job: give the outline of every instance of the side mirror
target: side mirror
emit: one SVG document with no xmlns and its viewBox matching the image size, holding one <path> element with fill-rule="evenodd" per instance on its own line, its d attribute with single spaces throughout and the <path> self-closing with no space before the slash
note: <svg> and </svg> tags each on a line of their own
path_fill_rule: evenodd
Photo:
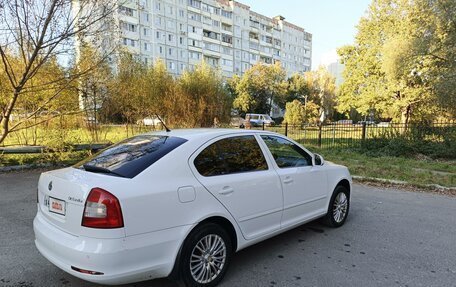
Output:
<svg viewBox="0 0 456 287">
<path fill-rule="evenodd" d="M 318 165 L 320 166 L 324 165 L 324 160 L 322 156 L 318 154 L 314 154 L 314 163 L 317 167 Z"/>
</svg>

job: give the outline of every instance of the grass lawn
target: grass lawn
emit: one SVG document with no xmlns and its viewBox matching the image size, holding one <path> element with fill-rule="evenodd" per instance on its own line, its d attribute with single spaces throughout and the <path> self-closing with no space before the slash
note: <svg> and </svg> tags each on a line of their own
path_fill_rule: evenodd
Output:
<svg viewBox="0 0 456 287">
<path fill-rule="evenodd" d="M 59 166 L 68 166 L 77 163 L 91 154 L 87 151 L 79 151 L 77 152 L 63 152 L 59 153 L 25 154 L 0 154 L 0 167 L 8 166 L 29 165 L 34 165 L 38 166 L 44 164 L 49 164 Z"/>
<path fill-rule="evenodd" d="M 415 185 L 437 184 L 447 187 L 456 187 L 456 161 L 452 160 L 439 160 L 423 159 L 400 157 L 390 157 L 386 156 L 378 157 L 369 156 L 358 152 L 348 150 L 336 149 L 328 149 L 316 150 L 312 150 L 321 154 L 325 159 L 339 164 L 346 165 L 349 169 L 352 175 L 377 178 L 406 181 Z"/>
<path fill-rule="evenodd" d="M 1 145 L 5 146 L 34 145 L 42 145 L 52 147 L 59 146 L 59 144 L 76 144 L 99 143 L 115 143 L 132 136 L 138 134 L 149 132 L 154 130 L 150 127 L 133 125 L 135 126 L 129 126 L 128 132 L 125 125 L 104 125 L 99 127 L 98 132 L 98 140 L 95 140 L 90 131 L 86 128 L 73 128 L 69 129 L 47 128 L 37 128 L 35 133 L 28 130 L 21 130 L 10 134 Z"/>
</svg>

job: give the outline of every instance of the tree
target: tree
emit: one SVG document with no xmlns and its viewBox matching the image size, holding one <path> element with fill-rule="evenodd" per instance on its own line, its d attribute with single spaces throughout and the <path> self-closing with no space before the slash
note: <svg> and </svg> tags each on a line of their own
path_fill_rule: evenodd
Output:
<svg viewBox="0 0 456 287">
<path fill-rule="evenodd" d="M 277 63 L 273 65 L 267 65 L 260 63 L 258 63 L 244 73 L 244 74 L 235 84 L 234 89 L 236 93 L 236 97 L 233 103 L 233 107 L 241 112 L 245 113 L 249 112 L 254 113 L 270 114 L 273 103 L 281 106 L 285 105 L 287 87 L 286 74 L 285 70 Z"/>
<path fill-rule="evenodd" d="M 74 49 L 74 40 L 76 36 L 81 37 L 95 36 L 100 33 L 106 33 L 108 26 L 99 25 L 94 29 L 97 23 L 103 20 L 115 10 L 116 4 L 106 0 L 95 1 L 83 0 L 78 1 L 66 0 L 36 0 L 32 1 L 18 0 L 0 0 L 0 30 L 3 34 L 0 38 L 0 74 L 3 78 L 0 97 L 0 144 L 11 131 L 27 127 L 26 122 L 31 118 L 50 107 L 50 103 L 60 96 L 63 88 L 75 81 L 80 76 L 65 73 L 59 78 L 54 78 L 47 82 L 40 82 L 39 87 L 31 84 L 33 79 L 39 79 L 40 71 L 51 61 L 60 55 L 71 54 Z M 11 117 L 14 110 L 21 101 L 26 101 L 36 96 L 36 89 L 43 90 L 47 89 L 51 92 L 32 110 L 26 112 L 25 116 L 15 123 L 11 124 Z M 56 85 L 62 85 L 56 89 Z"/>
<path fill-rule="evenodd" d="M 184 126 L 199 127 L 208 127 L 213 125 L 216 117 L 219 122 L 229 122 L 231 102 L 228 92 L 224 86 L 220 71 L 212 69 L 209 65 L 204 62 L 195 67 L 194 71 L 185 71 L 181 77 L 177 80 L 177 84 L 175 98 L 171 99 L 175 105 L 168 117 L 175 124 L 179 123 Z"/>
<path fill-rule="evenodd" d="M 295 100 L 297 100 L 305 104 L 307 98 L 310 94 L 310 88 L 304 74 L 296 73 L 295 72 L 288 80 L 288 87 L 287 92 L 286 103 L 291 102 Z"/>
<path fill-rule="evenodd" d="M 341 47 L 338 51 L 345 65 L 344 76 L 345 81 L 341 86 L 338 98 L 338 110 L 347 113 L 354 109 L 365 117 L 375 112 L 381 118 L 393 118 L 407 123 L 411 120 L 418 121 L 434 118 L 438 114 L 438 110 L 455 114 L 456 65 L 454 59 L 456 55 L 456 20 L 456 2 L 449 0 L 438 0 L 434 1 L 422 0 L 411 1 L 405 0 L 375 0 L 370 6 L 366 17 L 360 20 L 354 46 Z"/>
<path fill-rule="evenodd" d="M 145 64 L 141 62 L 139 58 L 132 54 L 122 50 L 118 55 L 117 60 L 116 73 L 111 78 L 106 80 L 106 84 L 107 91 L 106 102 L 102 105 L 103 113 L 112 117 L 115 115 L 121 116 L 122 121 L 126 123 L 127 134 L 128 136 L 128 129 L 130 124 L 134 124 L 139 118 L 144 118 L 147 113 L 148 103 L 146 100 L 146 88 L 148 69 Z"/>
<path fill-rule="evenodd" d="M 155 64 L 147 69 L 144 85 L 144 102 L 141 106 L 145 107 L 143 117 L 158 115 L 164 119 L 173 121 L 175 116 L 173 112 L 177 106 L 175 92 L 176 94 L 176 81 L 171 74 L 167 71 L 165 63 L 160 60 L 153 63 Z"/>
<path fill-rule="evenodd" d="M 335 102 L 336 92 L 335 79 L 322 65 L 316 71 L 312 71 L 304 73 L 304 77 L 308 91 L 308 96 L 307 101 L 311 102 L 319 107 L 320 113 L 324 112 L 325 117 L 333 118 L 334 111 L 336 103 Z"/>
<path fill-rule="evenodd" d="M 288 102 L 286 105 L 286 111 L 284 117 L 284 121 L 289 124 L 294 125 L 300 125 L 305 122 L 306 113 L 305 108 L 305 106 L 298 100 L 293 100 L 292 102 Z"/>
<path fill-rule="evenodd" d="M 99 112 L 111 95 L 110 94 L 109 85 L 112 78 L 112 74 L 111 69 L 102 54 L 96 49 L 89 45 L 85 45 L 80 48 L 78 60 L 76 64 L 74 73 L 80 75 L 78 80 L 74 84 L 74 88 L 78 93 L 81 107 L 85 114 L 87 126 L 92 135 L 92 139 L 96 142 L 98 142 L 98 122 L 100 121 Z M 93 63 L 98 63 L 97 68 L 93 67 Z"/>
</svg>

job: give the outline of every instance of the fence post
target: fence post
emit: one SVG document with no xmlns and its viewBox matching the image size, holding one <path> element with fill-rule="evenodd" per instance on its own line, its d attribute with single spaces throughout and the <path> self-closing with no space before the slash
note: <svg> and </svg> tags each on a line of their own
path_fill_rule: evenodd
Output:
<svg viewBox="0 0 456 287">
<path fill-rule="evenodd" d="M 262 129 L 264 132 L 265 128 L 265 123 L 263 121 L 262 125 Z"/>
<path fill-rule="evenodd" d="M 362 140 L 364 141 L 366 138 L 366 126 L 367 128 L 366 122 L 363 122 L 362 125 Z"/>
<path fill-rule="evenodd" d="M 318 147 L 321 147 L 322 143 L 322 124 L 321 122 L 318 126 L 319 130 L 318 135 Z"/>
<path fill-rule="evenodd" d="M 285 136 L 288 136 L 288 123 L 285 123 Z"/>
</svg>

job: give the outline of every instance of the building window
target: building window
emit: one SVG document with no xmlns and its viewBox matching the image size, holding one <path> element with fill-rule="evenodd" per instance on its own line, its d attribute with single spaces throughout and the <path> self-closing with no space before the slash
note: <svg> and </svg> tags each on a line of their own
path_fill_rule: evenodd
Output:
<svg viewBox="0 0 456 287">
<path fill-rule="evenodd" d="M 232 36 L 226 34 L 222 34 L 222 42 L 223 42 L 227 43 L 232 44 Z"/>
<path fill-rule="evenodd" d="M 128 46 L 135 47 L 136 45 L 135 40 L 127 38 L 123 38 L 123 44 Z"/>
<path fill-rule="evenodd" d="M 223 8 L 221 11 L 221 15 L 227 18 L 231 19 L 232 17 L 232 12 L 224 10 Z"/>
<path fill-rule="evenodd" d="M 201 1 L 197 0 L 188 0 L 188 5 L 193 7 L 196 8 L 201 9 Z"/>
<path fill-rule="evenodd" d="M 208 50 L 216 52 L 220 52 L 220 45 L 207 42 L 204 42 L 204 48 Z"/>
<path fill-rule="evenodd" d="M 196 21 L 201 22 L 201 16 L 202 15 L 198 14 L 192 12 L 188 12 L 188 19 Z"/>
<path fill-rule="evenodd" d="M 173 62 L 169 62 L 168 65 L 169 69 L 171 70 L 175 70 L 175 63 Z"/>
<path fill-rule="evenodd" d="M 228 55 L 233 55 L 233 49 L 228 47 L 222 47 L 222 53 Z"/>
<path fill-rule="evenodd" d="M 219 65 L 219 59 L 214 57 L 204 56 L 204 61 L 210 65 L 216 67 Z"/>
<path fill-rule="evenodd" d="M 123 6 L 119 6 L 119 13 L 129 16 L 134 16 L 134 10 L 130 8 Z"/>
<path fill-rule="evenodd" d="M 123 30 L 131 32 L 136 32 L 137 30 L 137 25 L 125 22 L 121 22 L 121 26 Z"/>
<path fill-rule="evenodd" d="M 189 52 L 189 58 L 191 59 L 200 60 L 201 58 L 201 56 L 202 54 L 198 52 L 190 51 Z"/>
<path fill-rule="evenodd" d="M 226 66 L 233 66 L 233 61 L 231 60 L 226 59 L 222 59 L 222 64 Z"/>
<path fill-rule="evenodd" d="M 217 40 L 221 37 L 218 36 L 221 34 L 217 33 L 216 33 L 212 31 L 207 30 L 203 30 L 203 35 L 206 37 Z"/>
</svg>

